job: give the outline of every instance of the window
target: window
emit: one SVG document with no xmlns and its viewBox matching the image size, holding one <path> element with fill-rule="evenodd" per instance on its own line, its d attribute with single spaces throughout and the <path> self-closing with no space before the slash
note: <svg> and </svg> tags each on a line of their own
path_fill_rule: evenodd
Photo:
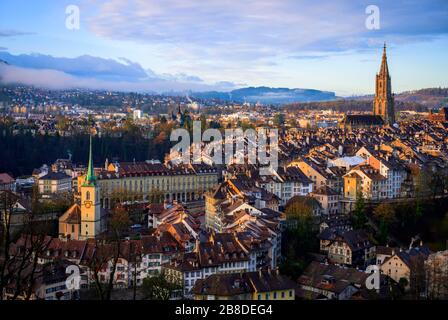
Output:
<svg viewBox="0 0 448 320">
<path fill-rule="evenodd" d="M 291 289 L 289 292 L 289 297 L 292 297 L 293 293 Z"/>
<path fill-rule="evenodd" d="M 90 200 L 91 196 L 90 195 L 90 191 L 87 191 L 86 194 L 86 200 Z"/>
</svg>

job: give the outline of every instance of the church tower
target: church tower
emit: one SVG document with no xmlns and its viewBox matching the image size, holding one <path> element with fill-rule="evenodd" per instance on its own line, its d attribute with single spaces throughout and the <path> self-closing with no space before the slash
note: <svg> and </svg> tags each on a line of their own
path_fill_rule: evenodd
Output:
<svg viewBox="0 0 448 320">
<path fill-rule="evenodd" d="M 88 169 L 86 178 L 80 189 L 81 193 L 81 213 L 80 240 L 95 238 L 102 232 L 101 221 L 100 185 L 99 187 L 96 177 L 94 173 L 92 157 L 92 137 L 90 137 L 90 145 Z"/>
<path fill-rule="evenodd" d="M 391 125 L 395 123 L 394 97 L 393 96 L 391 86 L 391 79 L 389 73 L 387 60 L 386 47 L 385 43 L 384 46 L 382 61 L 380 71 L 376 76 L 376 92 L 374 101 L 373 114 L 378 115 L 382 117 L 385 123 Z"/>
</svg>

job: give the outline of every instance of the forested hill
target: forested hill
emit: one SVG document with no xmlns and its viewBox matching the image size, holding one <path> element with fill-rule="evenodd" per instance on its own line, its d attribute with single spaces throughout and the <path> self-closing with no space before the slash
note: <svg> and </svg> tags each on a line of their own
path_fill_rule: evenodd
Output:
<svg viewBox="0 0 448 320">
<path fill-rule="evenodd" d="M 444 106 L 448 106 L 448 88 L 429 88 L 413 91 L 404 92 L 396 95 L 396 100 L 407 103 L 417 103 L 425 106 L 429 108 L 434 108 Z"/>
<path fill-rule="evenodd" d="M 16 177 L 23 175 L 31 175 L 33 170 L 44 164 L 50 165 L 60 158 L 68 158 L 70 153 L 72 156 L 73 163 L 78 164 L 86 165 L 88 159 L 89 143 L 88 135 L 78 134 L 69 137 L 42 135 L 33 135 L 29 133 L 13 135 L 11 129 L 0 124 L 0 150 L 2 150 L 0 158 L 0 172 L 6 172 Z M 163 160 L 165 154 L 171 149 L 171 144 L 165 133 L 162 140 L 160 137 L 145 139 L 137 135 L 127 134 L 122 137 L 105 137 L 93 139 L 93 155 L 95 166 L 99 167 L 104 165 L 104 159 L 124 161 L 144 161 L 150 159 Z"/>
<path fill-rule="evenodd" d="M 400 93 L 395 95 L 395 106 L 396 110 L 403 110 L 426 111 L 433 108 L 438 108 L 444 106 L 448 106 L 448 88 L 429 88 L 419 90 Z M 368 96 L 364 96 L 341 99 L 334 101 L 303 103 L 296 103 L 285 105 L 284 107 L 287 111 L 302 110 L 333 109 L 340 112 L 355 111 L 368 111 L 372 109 L 374 95 L 370 95 Z"/>
</svg>

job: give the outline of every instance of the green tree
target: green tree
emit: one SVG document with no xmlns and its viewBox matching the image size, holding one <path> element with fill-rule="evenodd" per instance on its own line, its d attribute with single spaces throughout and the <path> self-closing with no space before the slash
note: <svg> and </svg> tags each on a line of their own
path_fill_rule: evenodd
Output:
<svg viewBox="0 0 448 320">
<path fill-rule="evenodd" d="M 383 217 L 380 221 L 379 228 L 378 237 L 377 237 L 380 244 L 385 245 L 387 244 L 388 236 L 388 226 Z"/>
<path fill-rule="evenodd" d="M 169 281 L 165 275 L 165 273 L 160 273 L 155 276 L 144 279 L 142 286 L 142 291 L 146 299 L 153 300 L 169 300 L 173 293 L 182 289 L 182 287 L 179 282 L 173 281 Z"/>
<path fill-rule="evenodd" d="M 285 123 L 285 119 L 283 113 L 276 113 L 273 120 L 274 126 L 279 127 L 283 127 Z"/>
<path fill-rule="evenodd" d="M 354 228 L 357 229 L 362 229 L 366 226 L 367 222 L 365 203 L 365 201 L 362 192 L 358 192 L 354 210 L 352 214 L 353 216 L 353 220 Z"/>
</svg>

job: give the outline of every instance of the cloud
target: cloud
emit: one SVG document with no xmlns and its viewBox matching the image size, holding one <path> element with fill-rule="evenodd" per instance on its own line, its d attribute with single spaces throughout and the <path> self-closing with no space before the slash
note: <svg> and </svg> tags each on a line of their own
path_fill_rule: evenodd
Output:
<svg viewBox="0 0 448 320">
<path fill-rule="evenodd" d="M 89 76 L 81 72 L 82 76 L 78 75 L 78 72 L 70 73 L 60 70 L 54 69 L 24 67 L 13 65 L 0 64 L 0 83 L 5 84 L 20 84 L 29 86 L 42 87 L 57 90 L 75 88 L 97 90 L 107 90 L 131 92 L 157 92 L 159 93 L 171 91 L 196 91 L 219 90 L 231 90 L 236 88 L 227 83 L 223 85 L 219 83 L 215 84 L 206 84 L 199 81 L 187 81 L 190 77 L 185 76 L 183 80 L 173 76 L 168 79 L 153 76 L 151 77 L 127 79 L 127 76 L 121 78 L 114 76 L 113 80 L 109 79 L 94 77 L 99 70 L 94 70 Z M 100 61 L 105 59 L 96 58 L 95 61 Z M 80 70 L 84 70 L 82 66 Z"/>
<path fill-rule="evenodd" d="M 84 77 L 89 77 L 113 81 L 135 81 L 149 77 L 146 72 L 139 64 L 128 60 L 124 63 L 111 59 L 105 59 L 86 55 L 75 58 L 67 58 L 55 57 L 48 55 L 37 54 L 25 55 L 13 55 L 7 52 L 0 52 L 0 58 L 8 62 L 12 65 L 25 68 L 40 69 L 51 69 L 63 72 L 73 76 Z"/>
<path fill-rule="evenodd" d="M 14 30 L 0 30 L 0 38 L 3 37 L 11 37 L 22 36 L 29 35 L 33 35 L 36 33 L 30 32 L 25 32 Z"/>
<path fill-rule="evenodd" d="M 325 59 L 331 56 L 329 55 L 299 55 L 295 56 L 291 56 L 289 57 L 290 59 L 301 60 L 320 60 Z"/>
<path fill-rule="evenodd" d="M 380 8 L 381 29 L 372 31 L 364 27 L 367 16 L 365 11 L 370 2 L 346 0 L 337 1 L 329 0 L 304 1 L 290 0 L 253 0 L 228 2 L 220 0 L 199 1 L 195 0 L 159 0 L 149 1 L 133 0 L 125 2 L 120 0 L 109 0 L 101 3 L 87 19 L 91 31 L 102 37 L 121 40 L 131 40 L 159 47 L 161 54 L 172 52 L 180 48 L 185 53 L 176 57 L 197 64 L 212 62 L 213 66 L 224 65 L 228 62 L 250 62 L 257 65 L 282 56 L 303 56 L 306 60 L 312 56 L 307 52 L 321 52 L 330 54 L 350 50 L 364 50 L 381 45 L 384 40 L 407 42 L 426 41 L 448 33 L 448 2 L 444 0 L 420 1 L 394 1 L 378 0 L 374 3 Z"/>
<path fill-rule="evenodd" d="M 118 58 L 118 60 L 108 59 L 86 55 L 74 58 L 54 57 L 49 55 L 35 54 L 30 54 L 14 55 L 7 52 L 0 52 L 0 59 L 6 61 L 10 64 L 21 68 L 37 70 L 50 70 L 59 71 L 67 75 L 79 78 L 88 78 L 113 82 L 142 82 L 179 83 L 199 85 L 207 85 L 204 80 L 197 76 L 184 73 L 168 74 L 158 74 L 149 69 L 145 69 L 138 63 L 123 57 Z M 227 83 L 224 87 L 231 87 Z"/>
</svg>

